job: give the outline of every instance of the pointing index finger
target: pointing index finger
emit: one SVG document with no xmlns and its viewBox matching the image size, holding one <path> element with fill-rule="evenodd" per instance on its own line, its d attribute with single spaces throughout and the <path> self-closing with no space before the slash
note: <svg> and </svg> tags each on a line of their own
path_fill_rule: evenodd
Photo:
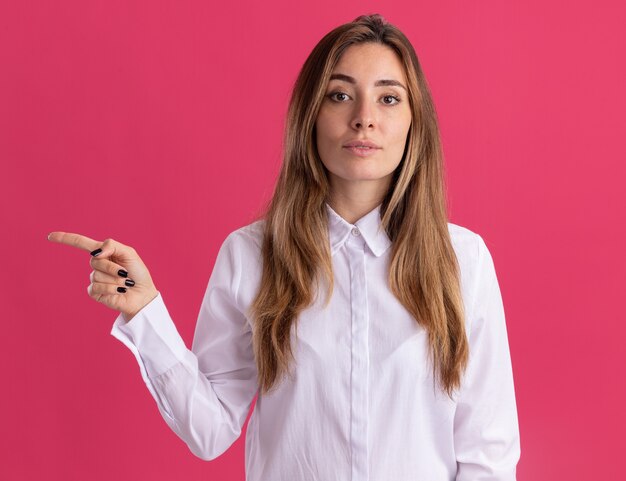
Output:
<svg viewBox="0 0 626 481">
<path fill-rule="evenodd" d="M 91 252 L 102 246 L 102 243 L 88 237 L 78 234 L 55 231 L 50 233 L 48 236 L 48 240 L 59 243 L 68 245 Z"/>
</svg>

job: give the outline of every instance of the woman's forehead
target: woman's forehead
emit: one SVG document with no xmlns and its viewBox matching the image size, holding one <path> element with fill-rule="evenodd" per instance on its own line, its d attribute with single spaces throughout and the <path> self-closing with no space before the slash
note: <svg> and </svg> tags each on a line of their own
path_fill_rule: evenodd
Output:
<svg viewBox="0 0 626 481">
<path fill-rule="evenodd" d="M 406 78 L 403 64 L 394 50 L 384 44 L 353 44 L 345 50 L 334 67 L 329 80 L 338 80 L 355 84 L 365 81 L 377 82 L 378 85 L 389 85 L 388 81 L 400 82 L 404 87 Z"/>
</svg>

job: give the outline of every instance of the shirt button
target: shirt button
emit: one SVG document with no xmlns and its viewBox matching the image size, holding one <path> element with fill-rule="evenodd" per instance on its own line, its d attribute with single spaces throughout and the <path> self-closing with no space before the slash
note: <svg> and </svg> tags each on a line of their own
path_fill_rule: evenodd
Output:
<svg viewBox="0 0 626 481">
<path fill-rule="evenodd" d="M 357 227 L 353 227 L 352 232 L 351 230 L 352 235 L 357 236 L 361 235 L 360 234 L 360 232 L 358 228 Z"/>
</svg>

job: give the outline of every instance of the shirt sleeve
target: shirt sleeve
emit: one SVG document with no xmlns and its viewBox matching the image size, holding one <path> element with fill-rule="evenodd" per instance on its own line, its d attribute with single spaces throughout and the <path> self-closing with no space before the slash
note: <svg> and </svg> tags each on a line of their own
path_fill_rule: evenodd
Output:
<svg viewBox="0 0 626 481">
<path fill-rule="evenodd" d="M 454 444 L 457 463 L 456 481 L 515 481 L 517 464 L 520 456 L 520 442 L 513 376 L 502 298 L 492 257 L 483 239 L 479 236 L 477 275 L 472 307 L 469 311 L 469 334 L 470 354 L 468 367 L 464 376 L 454 418 Z"/>
<path fill-rule="evenodd" d="M 227 450 L 239 436 L 258 387 L 256 366 L 252 346 L 252 332 L 238 300 L 238 288 L 241 278 L 242 261 L 236 238 L 231 232 L 220 248 L 200 308 L 191 350 L 186 347 L 170 316 L 160 293 L 126 324 L 121 313 L 113 324 L 111 334 L 130 349 L 138 362 L 142 378 L 157 404 L 160 413 L 168 425 L 188 446 L 195 455 L 205 460 L 214 459 Z"/>
</svg>

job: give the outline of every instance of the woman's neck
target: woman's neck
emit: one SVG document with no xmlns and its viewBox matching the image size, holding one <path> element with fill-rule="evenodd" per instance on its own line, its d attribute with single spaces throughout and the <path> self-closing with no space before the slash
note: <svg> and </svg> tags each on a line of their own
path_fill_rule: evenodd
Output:
<svg viewBox="0 0 626 481">
<path fill-rule="evenodd" d="M 353 224 L 375 208 L 382 202 L 382 198 L 376 197 L 368 198 L 350 199 L 340 195 L 332 196 L 328 203 L 333 210 L 349 223 Z"/>
</svg>

